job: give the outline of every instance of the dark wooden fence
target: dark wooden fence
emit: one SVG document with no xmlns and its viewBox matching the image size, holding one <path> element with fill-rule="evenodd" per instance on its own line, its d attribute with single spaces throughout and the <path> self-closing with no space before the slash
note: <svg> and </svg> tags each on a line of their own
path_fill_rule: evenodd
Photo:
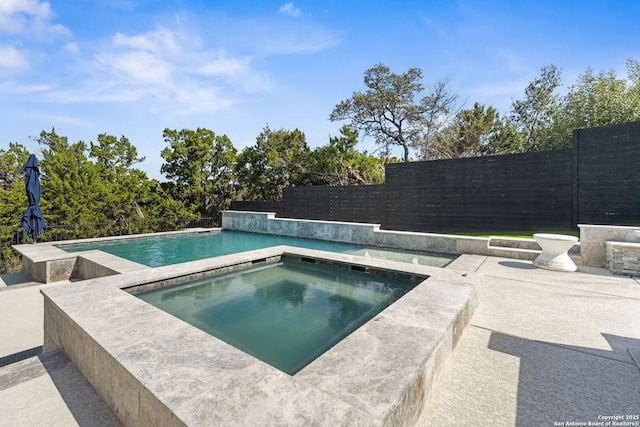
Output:
<svg viewBox="0 0 640 427">
<path fill-rule="evenodd" d="M 423 231 L 438 231 L 527 230 L 534 229 L 555 230 L 568 230 L 572 228 L 572 190 L 571 167 L 572 152 L 571 149 L 532 153 L 388 165 L 386 172 L 386 182 L 388 189 L 388 219 L 386 225 L 389 229 Z"/>
<path fill-rule="evenodd" d="M 415 231 L 442 232 L 554 230 L 560 231 L 576 229 L 579 223 L 615 225 L 640 225 L 640 122 L 628 123 L 574 131 L 574 149 L 471 158 L 390 164 L 386 167 L 386 184 L 377 186 L 317 187 L 301 187 L 285 188 L 283 200 L 276 202 L 233 202 L 230 209 L 272 211 L 283 217 L 377 223 L 388 229 Z"/>
<path fill-rule="evenodd" d="M 283 195 L 284 207 L 285 217 L 355 222 L 383 223 L 386 206 L 386 185 L 373 185 L 371 186 L 326 186 L 296 187 L 286 188 Z"/>
<path fill-rule="evenodd" d="M 640 121 L 574 131 L 574 147 L 577 153 L 577 176 L 578 188 L 577 201 L 578 223 L 589 224 L 622 225 L 640 226 Z"/>
<path fill-rule="evenodd" d="M 373 185 L 371 186 L 324 186 L 292 187 L 284 188 L 283 200 L 273 201 L 236 201 L 232 202 L 230 209 L 237 210 L 267 212 L 275 212 L 278 217 L 372 223 L 383 223 L 386 206 L 386 185 Z"/>
</svg>

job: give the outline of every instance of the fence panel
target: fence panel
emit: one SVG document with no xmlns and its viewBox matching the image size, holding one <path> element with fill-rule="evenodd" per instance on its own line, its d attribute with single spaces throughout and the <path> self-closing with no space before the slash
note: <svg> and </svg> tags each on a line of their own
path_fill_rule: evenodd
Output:
<svg viewBox="0 0 640 427">
<path fill-rule="evenodd" d="M 293 187 L 285 188 L 283 193 L 284 217 L 294 218 L 357 222 L 365 222 L 382 223 L 384 217 L 385 203 L 385 185 L 372 185 L 370 186 L 323 186 Z M 244 205 L 241 210 L 248 210 Z"/>
<path fill-rule="evenodd" d="M 556 150 L 543 152 L 498 156 L 393 164 L 387 166 L 386 179 L 388 198 L 387 228 L 401 230 L 447 232 L 517 230 L 539 229 L 556 230 L 572 229 L 572 209 L 571 150 Z"/>
<path fill-rule="evenodd" d="M 330 205 L 331 197 L 331 191 L 329 186 L 311 186 L 307 187 L 288 187 L 283 190 L 283 198 L 285 217 L 291 218 L 321 220 L 329 220 L 331 216 L 331 209 Z"/>
<path fill-rule="evenodd" d="M 385 220 L 386 206 L 386 186 L 382 185 L 363 185 L 361 186 L 342 186 L 331 187 L 331 214 L 330 219 L 335 221 L 358 222 L 380 224 L 384 224 Z"/>
<path fill-rule="evenodd" d="M 574 131 L 574 143 L 577 149 L 578 169 L 577 173 L 578 189 L 578 222 L 585 224 L 620 225 L 640 225 L 640 121 Z"/>
<path fill-rule="evenodd" d="M 280 217 L 284 216 L 284 204 L 282 200 L 278 200 L 276 201 L 232 201 L 230 205 L 230 210 L 254 211 L 261 212 L 271 212 L 276 213 L 276 216 Z"/>
</svg>

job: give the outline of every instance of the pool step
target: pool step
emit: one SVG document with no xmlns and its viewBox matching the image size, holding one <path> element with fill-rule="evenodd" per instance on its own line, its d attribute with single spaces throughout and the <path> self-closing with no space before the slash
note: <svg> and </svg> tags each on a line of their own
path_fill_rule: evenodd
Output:
<svg viewBox="0 0 640 427">
<path fill-rule="evenodd" d="M 499 237 L 491 236 L 489 240 L 489 247 L 508 248 L 522 249 L 531 250 L 535 250 L 539 251 L 542 249 L 540 247 L 534 239 L 522 238 L 517 238 Z"/>
<path fill-rule="evenodd" d="M 534 239 L 499 237 L 493 236 L 489 238 L 488 245 L 488 255 L 527 260 L 534 260 L 541 252 L 541 248 Z M 569 252 L 569 254 L 574 261 L 580 257 L 580 245 L 578 241 Z"/>
</svg>

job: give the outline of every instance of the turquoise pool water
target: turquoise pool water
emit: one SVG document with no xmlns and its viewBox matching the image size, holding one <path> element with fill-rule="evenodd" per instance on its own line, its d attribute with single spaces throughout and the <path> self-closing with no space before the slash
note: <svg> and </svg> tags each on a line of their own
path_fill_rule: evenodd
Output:
<svg viewBox="0 0 640 427">
<path fill-rule="evenodd" d="M 259 249 L 280 245 L 285 245 L 386 259 L 440 267 L 444 267 L 456 257 L 450 256 L 379 248 L 309 239 L 227 230 L 217 232 L 192 233 L 172 236 L 161 236 L 68 245 L 59 246 L 66 251 L 73 252 L 96 249 L 151 267 L 156 267 Z"/>
<path fill-rule="evenodd" d="M 357 272 L 344 268 L 313 264 L 287 259 L 277 263 L 190 281 L 184 283 L 137 294 L 139 298 L 173 315 L 291 375 L 297 372 L 417 285 L 423 279 L 411 279 L 387 274 Z"/>
</svg>

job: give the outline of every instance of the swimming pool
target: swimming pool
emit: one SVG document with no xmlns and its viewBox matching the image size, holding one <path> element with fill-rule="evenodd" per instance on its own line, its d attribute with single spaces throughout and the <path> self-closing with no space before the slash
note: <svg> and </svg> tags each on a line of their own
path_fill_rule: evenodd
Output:
<svg viewBox="0 0 640 427">
<path fill-rule="evenodd" d="M 214 275 L 135 294 L 139 298 L 250 354 L 290 375 L 294 374 L 408 292 L 427 277 L 407 276 L 358 271 L 332 265 L 301 261 L 283 257 L 281 261 L 229 273 Z"/>
<path fill-rule="evenodd" d="M 220 230 L 222 231 L 191 233 L 170 236 L 142 237 L 87 243 L 67 244 L 58 246 L 68 252 L 76 252 L 96 249 L 151 267 L 157 267 L 253 250 L 282 245 L 350 254 L 438 267 L 446 267 L 456 256 L 398 250 L 319 240 L 231 230 Z"/>
</svg>

